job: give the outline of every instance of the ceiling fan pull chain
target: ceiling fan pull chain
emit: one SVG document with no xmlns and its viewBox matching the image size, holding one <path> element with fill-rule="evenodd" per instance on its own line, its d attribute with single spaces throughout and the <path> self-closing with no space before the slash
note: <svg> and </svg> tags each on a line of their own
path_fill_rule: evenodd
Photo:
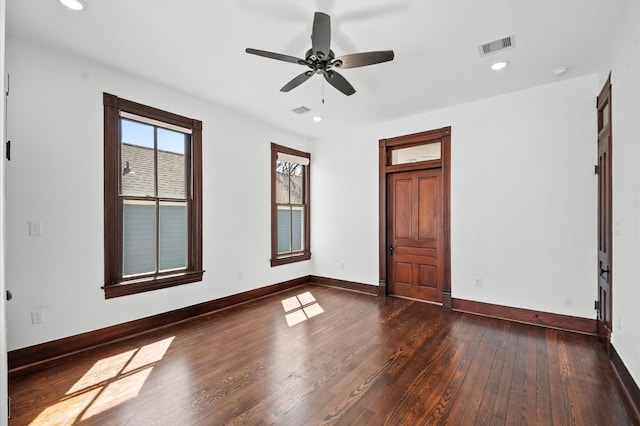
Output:
<svg viewBox="0 0 640 426">
<path fill-rule="evenodd" d="M 325 102 L 324 87 L 325 89 L 325 81 L 323 78 L 322 83 L 322 104 L 326 103 Z"/>
</svg>

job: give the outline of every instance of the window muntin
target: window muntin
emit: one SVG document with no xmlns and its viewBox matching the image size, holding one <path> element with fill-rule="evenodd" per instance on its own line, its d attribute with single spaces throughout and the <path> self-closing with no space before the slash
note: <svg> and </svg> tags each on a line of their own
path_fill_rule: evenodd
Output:
<svg viewBox="0 0 640 426">
<path fill-rule="evenodd" d="M 202 280 L 202 217 L 201 122 L 105 94 L 104 98 L 105 114 L 105 283 L 104 287 L 106 298 L 114 297 Z"/>
<path fill-rule="evenodd" d="M 272 255 L 271 262 L 272 266 L 303 260 L 310 259 L 309 228 L 309 186 L 310 154 L 277 145 L 272 143 Z"/>
</svg>

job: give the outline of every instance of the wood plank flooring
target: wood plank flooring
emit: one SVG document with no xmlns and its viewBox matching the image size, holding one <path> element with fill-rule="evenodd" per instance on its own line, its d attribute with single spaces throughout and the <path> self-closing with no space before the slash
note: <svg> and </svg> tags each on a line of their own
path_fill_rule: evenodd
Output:
<svg viewBox="0 0 640 426">
<path fill-rule="evenodd" d="M 395 298 L 377 298 L 369 295 L 320 286 L 307 285 L 79 355 L 63 364 L 10 381 L 11 413 L 10 425 L 94 425 L 226 425 L 249 424 L 307 425 L 347 425 L 632 425 L 637 423 L 622 396 L 606 356 L 596 338 L 444 310 L 437 306 Z"/>
</svg>

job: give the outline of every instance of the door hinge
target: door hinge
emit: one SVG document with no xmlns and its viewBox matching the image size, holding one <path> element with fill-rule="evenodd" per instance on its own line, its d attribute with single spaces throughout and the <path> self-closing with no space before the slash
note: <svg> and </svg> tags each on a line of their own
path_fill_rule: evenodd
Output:
<svg viewBox="0 0 640 426">
<path fill-rule="evenodd" d="M 594 308 L 597 312 L 599 309 L 599 302 L 600 301 L 596 300 L 594 302 Z"/>
<path fill-rule="evenodd" d="M 599 165 L 595 165 L 594 167 L 594 171 L 595 175 L 598 175 L 599 171 Z"/>
<path fill-rule="evenodd" d="M 5 158 L 6 156 L 7 161 L 10 161 L 11 157 L 10 152 L 11 154 L 11 141 L 7 141 L 6 144 L 6 153 Z"/>
</svg>

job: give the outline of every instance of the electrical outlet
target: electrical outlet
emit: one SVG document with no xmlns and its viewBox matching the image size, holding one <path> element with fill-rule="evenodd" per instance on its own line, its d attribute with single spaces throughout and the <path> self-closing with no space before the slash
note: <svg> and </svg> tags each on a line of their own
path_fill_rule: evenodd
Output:
<svg viewBox="0 0 640 426">
<path fill-rule="evenodd" d="M 37 310 L 32 310 L 31 313 L 32 324 L 38 324 L 44 322 L 44 311 L 41 309 L 35 309 Z"/>
<path fill-rule="evenodd" d="M 475 286 L 478 287 L 482 287 L 482 279 L 480 278 L 475 278 Z"/>
<path fill-rule="evenodd" d="M 344 269 L 345 268 L 345 264 L 344 262 L 340 262 L 339 265 L 340 269 Z"/>
<path fill-rule="evenodd" d="M 43 232 L 42 227 L 42 222 L 38 221 L 32 221 L 30 222 L 29 223 L 29 235 L 32 236 L 41 236 Z"/>
</svg>

